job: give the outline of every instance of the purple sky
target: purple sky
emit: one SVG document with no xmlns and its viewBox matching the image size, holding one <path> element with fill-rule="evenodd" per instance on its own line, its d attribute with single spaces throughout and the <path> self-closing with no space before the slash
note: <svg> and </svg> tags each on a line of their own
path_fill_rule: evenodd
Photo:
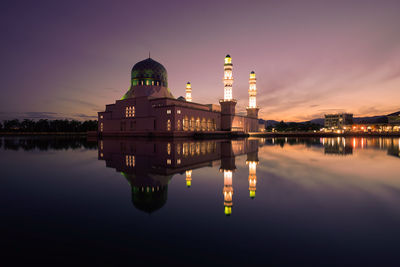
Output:
<svg viewBox="0 0 400 267">
<path fill-rule="evenodd" d="M 109 104 L 122 97 L 129 87 L 131 67 L 137 62 L 146 58 L 150 49 L 152 57 L 167 68 L 170 88 L 175 97 L 184 95 L 185 83 L 190 80 L 193 91 L 193 101 L 203 103 L 217 103 L 223 96 L 223 59 L 227 53 L 231 54 L 234 67 L 233 95 L 238 101 L 238 110 L 243 111 L 248 102 L 248 76 L 251 70 L 256 71 L 258 92 L 257 101 L 261 108 L 260 117 L 266 119 L 300 121 L 321 117 L 325 112 L 347 111 L 359 116 L 385 114 L 400 110 L 400 1 L 369 0 L 263 1 L 150 1 L 136 1 L 2 1 L 0 15 L 1 42 L 0 119 L 19 117 L 40 118 L 75 118 L 80 119 L 95 118 L 98 111 L 104 110 L 104 105 Z"/>
</svg>

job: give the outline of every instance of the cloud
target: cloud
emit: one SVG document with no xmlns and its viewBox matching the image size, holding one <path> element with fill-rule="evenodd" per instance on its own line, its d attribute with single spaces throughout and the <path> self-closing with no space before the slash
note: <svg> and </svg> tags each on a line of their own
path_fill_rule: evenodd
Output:
<svg viewBox="0 0 400 267">
<path fill-rule="evenodd" d="M 72 103 L 76 104 L 81 106 L 90 107 L 96 110 L 100 110 L 103 108 L 97 104 L 79 99 L 67 98 L 59 98 L 60 101 Z"/>
</svg>

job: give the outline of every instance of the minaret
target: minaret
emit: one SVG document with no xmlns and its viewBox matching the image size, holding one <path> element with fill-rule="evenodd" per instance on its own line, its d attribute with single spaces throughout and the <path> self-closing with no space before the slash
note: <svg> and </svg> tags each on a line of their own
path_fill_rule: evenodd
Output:
<svg viewBox="0 0 400 267">
<path fill-rule="evenodd" d="M 232 89 L 233 81 L 233 76 L 232 72 L 233 68 L 232 59 L 230 55 L 226 55 L 224 63 L 224 77 L 223 81 L 224 85 L 224 98 L 220 100 L 221 110 L 221 130 L 228 131 L 232 131 L 232 124 L 235 113 L 236 100 L 233 99 Z"/>
<path fill-rule="evenodd" d="M 190 82 L 187 82 L 186 87 L 186 101 L 191 102 L 192 102 L 192 97 L 191 93 L 192 91 Z"/>
<path fill-rule="evenodd" d="M 249 91 L 248 89 L 249 95 L 249 104 L 248 108 L 256 108 L 256 96 L 257 92 L 256 85 L 256 76 L 254 71 L 253 70 L 250 74 L 249 83 Z"/>
<path fill-rule="evenodd" d="M 248 89 L 249 95 L 249 105 L 247 108 L 247 117 L 252 118 L 251 124 L 249 126 L 249 131 L 254 132 L 258 131 L 258 116 L 259 108 L 257 107 L 256 100 L 257 89 L 256 86 L 256 76 L 254 71 L 253 70 L 250 74 L 249 83 L 249 91 Z"/>
<path fill-rule="evenodd" d="M 233 77 L 232 73 L 233 67 L 232 60 L 229 54 L 225 57 L 224 70 L 224 80 L 223 78 L 224 86 L 224 101 L 231 101 L 233 98 L 232 93 Z"/>
<path fill-rule="evenodd" d="M 191 187 L 192 175 L 192 170 L 186 170 L 186 185 L 189 189 Z"/>
<path fill-rule="evenodd" d="M 246 165 L 250 166 L 249 167 L 249 178 L 248 176 L 249 184 L 249 193 L 251 198 L 253 199 L 255 198 L 256 190 L 257 177 L 256 174 L 256 167 L 259 161 L 258 158 L 257 152 L 251 152 L 253 153 L 248 153 L 247 156 Z"/>
</svg>

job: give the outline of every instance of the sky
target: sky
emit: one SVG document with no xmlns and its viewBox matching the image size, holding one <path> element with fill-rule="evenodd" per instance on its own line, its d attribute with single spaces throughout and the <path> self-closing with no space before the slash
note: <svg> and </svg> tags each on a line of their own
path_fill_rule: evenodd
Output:
<svg viewBox="0 0 400 267">
<path fill-rule="evenodd" d="M 357 116 L 383 115 L 400 110 L 400 0 L 344 0 L 326 1 L 288 0 L 240 1 L 231 0 L 175 1 L 100 1 L 39 1 L 2 1 L 0 12 L 0 29 L 2 38 L 0 44 L 0 119 L 22 118 L 75 119 L 97 119 L 97 112 L 105 110 L 105 105 L 120 99 L 129 88 L 131 67 L 137 62 L 147 58 L 150 50 L 151 57 L 165 66 L 168 72 L 169 87 L 176 98 L 184 94 L 186 82 L 191 81 L 193 102 L 217 104 L 223 96 L 223 62 L 226 54 L 231 54 L 233 66 L 233 97 L 238 100 L 237 111 L 243 112 L 248 103 L 248 80 L 250 71 L 255 71 L 257 76 L 257 103 L 260 108 L 260 117 L 269 120 L 302 121 L 323 117 L 324 113 L 350 112 Z"/>
</svg>

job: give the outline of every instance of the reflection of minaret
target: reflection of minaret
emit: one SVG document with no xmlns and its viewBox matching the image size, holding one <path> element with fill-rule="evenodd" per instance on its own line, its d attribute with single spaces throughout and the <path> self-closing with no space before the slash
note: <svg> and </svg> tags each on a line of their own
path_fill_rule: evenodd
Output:
<svg viewBox="0 0 400 267">
<path fill-rule="evenodd" d="M 186 185 L 188 188 L 191 187 L 192 175 L 192 170 L 186 170 Z"/>
<path fill-rule="evenodd" d="M 223 190 L 224 200 L 225 213 L 228 217 L 232 213 L 233 197 L 233 183 L 232 185 L 233 172 L 236 168 L 235 163 L 235 159 L 232 148 L 232 143 L 229 141 L 221 143 L 221 164 L 220 171 L 224 173 L 224 186 Z"/>
<path fill-rule="evenodd" d="M 192 97 L 191 93 L 192 91 L 190 82 L 187 82 L 186 87 L 186 101 L 191 102 L 192 102 Z"/>
<path fill-rule="evenodd" d="M 250 196 L 253 200 L 255 198 L 256 190 L 257 177 L 256 174 L 256 167 L 259 161 L 258 158 L 257 152 L 247 153 L 247 158 L 246 163 L 249 167 L 249 179 L 248 177 L 249 183 L 249 190 Z"/>
<path fill-rule="evenodd" d="M 233 174 L 231 170 L 223 170 L 224 176 L 224 186 L 223 190 L 224 200 L 225 213 L 228 217 L 230 215 L 232 211 L 233 199 L 233 193 L 232 178 L 232 174 Z"/>
</svg>

